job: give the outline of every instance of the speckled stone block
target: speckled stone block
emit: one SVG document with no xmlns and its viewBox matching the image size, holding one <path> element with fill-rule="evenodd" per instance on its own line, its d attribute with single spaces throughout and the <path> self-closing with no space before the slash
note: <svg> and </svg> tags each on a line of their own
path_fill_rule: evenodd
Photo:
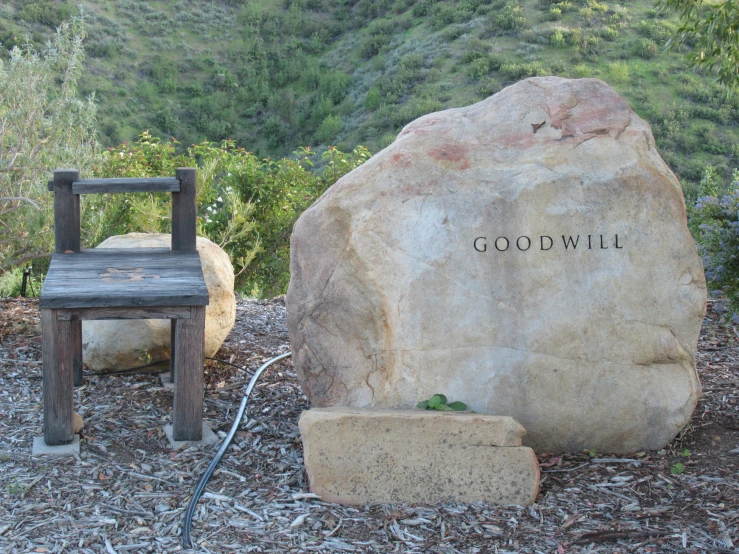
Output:
<svg viewBox="0 0 739 554">
<path fill-rule="evenodd" d="M 540 472 L 537 459 L 532 449 L 520 446 L 525 429 L 511 417 L 464 413 L 415 410 L 381 410 L 342 408 L 315 408 L 302 413 L 299 424 L 304 450 L 304 458 L 311 489 L 325 501 L 354 505 L 385 503 L 431 503 L 445 501 L 527 505 L 534 502 L 538 493 Z"/>
</svg>

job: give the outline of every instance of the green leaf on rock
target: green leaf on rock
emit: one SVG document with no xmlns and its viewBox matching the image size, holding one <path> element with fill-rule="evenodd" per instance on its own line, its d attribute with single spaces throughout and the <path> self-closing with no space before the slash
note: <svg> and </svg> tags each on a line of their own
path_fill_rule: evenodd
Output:
<svg viewBox="0 0 739 554">
<path fill-rule="evenodd" d="M 464 402 L 456 401 L 449 404 L 446 395 L 440 394 L 435 394 L 430 399 L 419 402 L 416 406 L 416 408 L 429 410 L 448 411 L 463 411 L 467 410 L 467 406 Z"/>
</svg>

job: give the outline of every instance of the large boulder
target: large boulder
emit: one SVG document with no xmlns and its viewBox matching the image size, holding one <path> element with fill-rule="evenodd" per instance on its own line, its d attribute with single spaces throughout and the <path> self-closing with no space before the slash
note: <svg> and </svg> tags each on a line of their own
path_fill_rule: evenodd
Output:
<svg viewBox="0 0 739 554">
<path fill-rule="evenodd" d="M 288 326 L 299 381 L 314 406 L 408 408 L 438 392 L 465 403 L 479 413 L 512 416 L 528 430 L 524 443 L 539 451 L 630 451 L 663 447 L 688 421 L 701 391 L 694 359 L 707 296 L 703 268 L 687 226 L 684 199 L 678 180 L 659 155 L 649 126 L 606 84 L 596 79 L 571 80 L 549 77 L 524 80 L 475 105 L 426 115 L 405 127 L 394 143 L 333 185 L 296 223 L 291 240 L 291 281 L 287 296 Z"/>
<path fill-rule="evenodd" d="M 170 320 L 117 320 L 83 321 L 83 363 L 92 370 L 119 369 L 133 368 L 147 363 L 165 360 L 170 356 Z M 205 282 L 209 293 L 209 304 L 206 309 L 205 334 L 205 355 L 213 357 L 234 325 L 236 309 L 234 291 L 234 272 L 228 256 L 221 248 L 206 238 L 198 237 L 196 247 L 201 260 Z M 129 248 L 170 247 L 172 237 L 168 234 L 129 233 L 131 234 L 109 237 L 96 248 Z"/>
</svg>

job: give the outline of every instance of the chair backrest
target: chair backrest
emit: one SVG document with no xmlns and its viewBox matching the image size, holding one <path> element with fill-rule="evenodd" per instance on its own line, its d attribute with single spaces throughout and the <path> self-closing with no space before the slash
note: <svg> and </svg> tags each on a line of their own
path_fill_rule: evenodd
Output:
<svg viewBox="0 0 739 554">
<path fill-rule="evenodd" d="M 172 237 L 171 250 L 182 252 L 196 252 L 196 168 L 177 168 L 175 178 L 120 178 L 79 180 L 79 170 L 73 169 L 59 169 L 54 171 L 54 179 L 48 183 L 48 189 L 54 192 L 55 252 L 80 252 L 81 247 L 80 228 L 80 194 L 148 192 L 172 192 Z"/>
</svg>

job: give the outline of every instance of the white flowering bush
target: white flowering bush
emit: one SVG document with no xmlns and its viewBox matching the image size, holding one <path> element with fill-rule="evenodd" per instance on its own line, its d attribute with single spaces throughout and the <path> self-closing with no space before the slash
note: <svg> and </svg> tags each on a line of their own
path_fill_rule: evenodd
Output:
<svg viewBox="0 0 739 554">
<path fill-rule="evenodd" d="M 359 147 L 350 154 L 331 147 L 322 156 L 325 164 L 320 171 L 313 171 L 313 152 L 308 148 L 298 149 L 293 158 L 261 159 L 226 140 L 219 145 L 207 142 L 192 146 L 183 154 L 176 154 L 176 142 L 162 142 L 145 131 L 137 142 L 108 149 L 98 177 L 174 176 L 177 167 L 198 167 L 198 234 L 208 238 L 220 246 L 230 255 L 236 274 L 236 288 L 251 294 L 269 296 L 285 293 L 289 280 L 289 240 L 293 225 L 301 213 L 331 185 L 342 176 L 365 161 L 370 155 L 366 149 Z M 98 196 L 90 195 L 85 201 L 83 226 L 89 245 L 93 246 L 111 235 L 134 231 L 169 232 L 171 213 L 169 195 L 161 194 Z"/>
<path fill-rule="evenodd" d="M 231 168 L 240 164 L 249 154 L 225 141 L 220 147 L 208 142 L 193 146 L 184 154 L 176 154 L 176 142 L 164 142 L 145 131 L 136 143 L 110 148 L 103 156 L 97 177 L 139 177 L 174 176 L 178 167 L 198 167 L 197 198 L 198 211 L 197 233 L 215 242 L 230 255 L 237 277 L 243 273 L 260 249 L 260 238 L 253 231 L 256 225 L 252 220 L 254 209 L 251 203 L 243 200 L 226 181 L 231 175 Z M 83 198 L 83 236 L 87 246 L 94 246 L 109 236 L 135 231 L 167 233 L 171 231 L 171 195 L 164 193 L 138 193 L 115 195 L 91 195 Z"/>
</svg>

